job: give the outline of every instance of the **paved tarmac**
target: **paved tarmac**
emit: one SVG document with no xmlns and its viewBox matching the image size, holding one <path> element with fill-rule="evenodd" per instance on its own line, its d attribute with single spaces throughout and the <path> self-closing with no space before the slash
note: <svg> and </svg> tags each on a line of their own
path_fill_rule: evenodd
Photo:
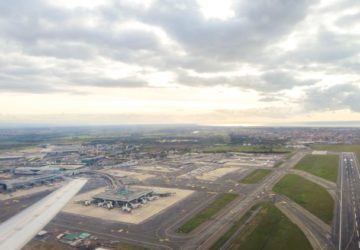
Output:
<svg viewBox="0 0 360 250">
<path fill-rule="evenodd" d="M 247 210 L 260 201 L 267 198 L 271 192 L 274 185 L 286 174 L 288 169 L 291 168 L 300 161 L 307 152 L 305 151 L 300 151 L 295 154 L 288 160 L 266 177 L 261 184 L 248 193 L 244 199 L 238 199 L 238 202 L 235 202 L 233 206 L 227 207 L 225 211 L 226 214 L 218 218 L 210 225 L 205 230 L 198 234 L 187 242 L 182 249 L 209 249 L 209 247 L 221 237 L 224 232 L 231 227 L 232 223 L 228 223 L 234 221 L 242 215 L 246 213 Z"/>
<path fill-rule="evenodd" d="M 360 249 L 360 192 L 360 178 L 359 165 L 356 157 L 354 153 L 342 153 L 340 159 L 340 182 L 338 186 L 339 199 L 336 211 L 336 220 L 334 224 L 334 229 L 333 233 L 336 240 L 337 249 L 341 250 L 346 249 Z"/>
</svg>

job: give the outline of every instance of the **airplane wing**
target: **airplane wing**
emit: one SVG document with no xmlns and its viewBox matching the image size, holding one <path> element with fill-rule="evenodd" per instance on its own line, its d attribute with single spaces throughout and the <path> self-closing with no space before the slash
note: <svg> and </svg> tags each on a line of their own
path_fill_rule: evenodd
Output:
<svg viewBox="0 0 360 250">
<path fill-rule="evenodd" d="M 75 179 L 64 186 L 53 192 L 41 200 L 17 214 L 1 224 L 0 225 L 0 249 L 13 250 L 19 250 L 23 247 L 40 231 L 46 226 L 77 192 L 84 186 L 87 181 L 86 179 Z"/>
</svg>

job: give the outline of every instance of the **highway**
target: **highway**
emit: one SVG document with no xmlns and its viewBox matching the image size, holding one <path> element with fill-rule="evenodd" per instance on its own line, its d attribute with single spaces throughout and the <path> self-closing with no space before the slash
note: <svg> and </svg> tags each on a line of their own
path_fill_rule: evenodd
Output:
<svg viewBox="0 0 360 250">
<path fill-rule="evenodd" d="M 339 196 L 339 201 L 336 214 L 337 217 L 334 226 L 334 234 L 338 236 L 337 245 L 339 250 L 350 249 L 360 249 L 360 196 L 359 192 L 360 188 L 360 174 L 358 161 L 354 153 L 342 153 L 340 159 L 340 171 Z"/>
</svg>

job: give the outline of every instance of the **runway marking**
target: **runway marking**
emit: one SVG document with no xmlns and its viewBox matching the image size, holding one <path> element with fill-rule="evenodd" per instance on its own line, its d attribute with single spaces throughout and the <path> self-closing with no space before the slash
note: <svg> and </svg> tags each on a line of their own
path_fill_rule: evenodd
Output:
<svg viewBox="0 0 360 250">
<path fill-rule="evenodd" d="M 340 226 L 339 231 L 339 250 L 341 250 L 342 240 L 342 201 L 343 185 L 343 164 L 340 165 L 341 169 L 341 176 L 340 181 L 341 179 L 340 197 L 340 223 L 339 228 Z"/>
</svg>

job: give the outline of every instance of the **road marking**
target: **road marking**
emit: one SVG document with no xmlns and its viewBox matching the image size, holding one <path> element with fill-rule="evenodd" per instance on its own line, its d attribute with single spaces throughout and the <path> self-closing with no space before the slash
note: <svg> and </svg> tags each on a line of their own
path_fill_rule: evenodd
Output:
<svg viewBox="0 0 360 250">
<path fill-rule="evenodd" d="M 357 228 L 357 237 L 359 237 L 359 232 Z"/>
<path fill-rule="evenodd" d="M 358 247 L 360 250 L 360 241 L 358 241 Z"/>
<path fill-rule="evenodd" d="M 359 222 L 355 221 L 356 228 L 358 228 L 358 223 Z"/>
</svg>

